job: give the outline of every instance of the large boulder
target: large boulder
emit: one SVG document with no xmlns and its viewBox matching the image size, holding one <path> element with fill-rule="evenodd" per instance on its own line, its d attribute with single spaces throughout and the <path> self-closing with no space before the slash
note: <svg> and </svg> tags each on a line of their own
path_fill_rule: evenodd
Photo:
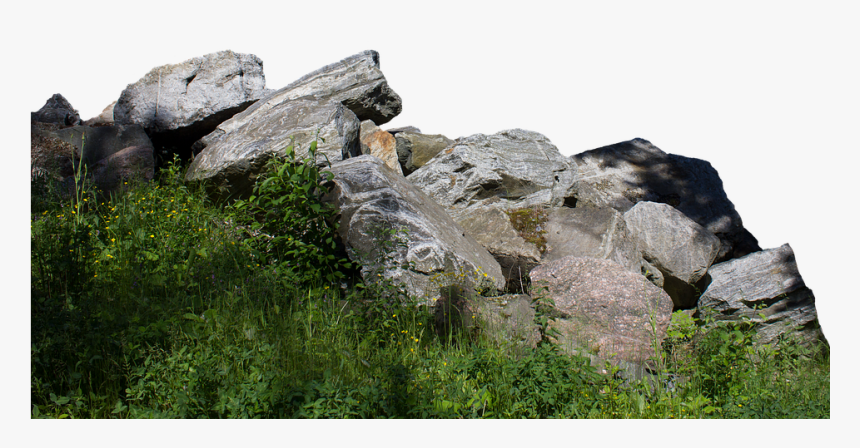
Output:
<svg viewBox="0 0 860 448">
<path fill-rule="evenodd" d="M 110 193 L 124 189 L 127 181 L 136 180 L 148 181 L 153 179 L 155 163 L 152 145 L 139 145 L 125 148 L 106 157 L 93 164 L 88 165 L 88 171 L 92 176 L 95 184 L 103 193 Z"/>
<path fill-rule="evenodd" d="M 539 193 L 548 206 L 561 206 L 567 198 L 573 196 L 572 186 L 576 177 L 575 167 L 543 134 L 514 128 L 491 135 L 478 134 L 459 139 L 420 168 L 408 176 L 408 180 L 420 188 L 438 203 L 448 209 L 465 208 L 487 199 L 494 198 L 517 202 Z"/>
<path fill-rule="evenodd" d="M 617 364 L 619 360 L 640 365 L 655 353 L 654 344 L 659 345 L 665 336 L 673 308 L 672 301 L 664 291 L 652 284 L 642 275 L 633 273 L 610 260 L 569 256 L 537 266 L 531 273 L 533 294 L 547 294 L 555 303 L 555 308 L 563 316 L 555 319 L 553 325 L 561 334 L 557 340 L 565 349 L 577 353 L 590 353 Z"/>
<path fill-rule="evenodd" d="M 375 125 L 371 120 L 366 120 L 361 122 L 360 129 L 360 138 L 361 154 L 372 155 L 381 159 L 391 168 L 395 171 L 402 174 L 402 170 L 397 156 L 396 147 L 396 142 L 394 136 Z"/>
<path fill-rule="evenodd" d="M 637 242 L 643 258 L 662 274 L 663 288 L 669 295 L 677 308 L 689 309 L 695 307 L 698 297 L 707 285 L 706 273 L 718 254 L 721 246 L 719 238 L 671 206 L 666 204 L 644 201 L 638 203 L 623 215 L 630 232 Z"/>
<path fill-rule="evenodd" d="M 88 164 L 93 164 L 127 148 L 134 147 L 148 148 L 150 152 L 154 151 L 153 145 L 142 127 L 138 125 L 115 125 L 111 126 L 75 126 L 56 130 L 52 134 L 58 138 L 71 144 L 83 152 L 83 161 Z"/>
<path fill-rule="evenodd" d="M 54 123 L 63 126 L 72 126 L 79 125 L 81 121 L 79 114 L 65 98 L 60 94 L 55 94 L 47 100 L 45 105 L 36 112 L 31 112 L 31 121 L 41 123 Z"/>
<path fill-rule="evenodd" d="M 825 340 L 818 321 L 814 295 L 804 282 L 798 270 L 794 253 L 789 245 L 753 253 L 744 257 L 711 266 L 709 272 L 711 283 L 698 301 L 698 317 L 710 317 L 716 321 L 749 319 L 755 326 L 759 344 L 773 344 L 786 337 L 798 338 L 801 343 L 806 345 Z M 758 315 L 764 313 L 764 319 Z"/>
<path fill-rule="evenodd" d="M 256 115 L 239 129 L 220 139 L 195 157 L 186 174 L 186 181 L 209 181 L 210 191 L 216 200 L 221 201 L 250 195 L 257 175 L 261 172 L 267 160 L 274 154 L 283 154 L 285 149 L 292 144 L 298 159 L 307 158 L 311 141 L 318 140 L 316 163 L 321 167 L 359 154 L 359 120 L 352 111 L 340 103 L 310 98 L 302 98 L 280 104 L 267 110 L 266 114 Z"/>
<path fill-rule="evenodd" d="M 631 236 L 621 213 L 611 208 L 571 208 L 563 207 L 549 211 L 545 228 L 545 236 L 547 249 L 543 256 L 543 262 L 555 261 L 568 256 L 605 259 L 613 261 L 627 270 L 638 275 L 641 271 L 641 265 L 636 243 Z"/>
<path fill-rule="evenodd" d="M 200 139 L 194 146 L 194 151 L 198 152 L 202 149 L 261 116 L 268 114 L 270 109 L 302 97 L 313 97 L 318 99 L 341 102 L 355 114 L 359 120 L 370 120 L 379 125 L 387 123 L 402 111 L 402 100 L 389 86 L 379 67 L 379 54 L 375 51 L 369 50 L 349 57 L 341 61 L 328 65 L 308 74 L 287 86 L 272 93 L 246 110 L 221 124 L 211 133 Z"/>
<path fill-rule="evenodd" d="M 330 171 L 334 174 L 332 190 L 323 198 L 336 206 L 339 211 L 339 234 L 351 259 L 363 263 L 362 273 L 366 281 L 374 281 L 373 272 L 385 271 L 379 274 L 405 287 L 409 294 L 422 299 L 429 305 L 436 296 L 440 285 L 433 278 L 455 277 L 463 273 L 465 286 L 474 287 L 486 282 L 498 291 L 504 287 L 504 278 L 500 267 L 493 257 L 458 225 L 449 216 L 439 205 L 376 157 L 363 155 L 333 164 Z M 379 242 L 384 236 L 401 229 L 407 230 L 402 243 L 386 247 Z"/>
<path fill-rule="evenodd" d="M 157 150 L 185 154 L 193 142 L 213 131 L 220 123 L 245 109 L 266 94 L 262 60 L 253 55 L 237 53 L 228 50 L 193 58 L 181 63 L 156 67 L 138 81 L 130 85 L 122 92 L 113 110 L 113 118 L 116 124 L 137 124 L 142 126 L 153 140 Z"/>
<path fill-rule="evenodd" d="M 670 205 L 718 237 L 722 241 L 717 263 L 761 250 L 756 239 L 744 228 L 740 217 L 723 189 L 722 182 L 716 170 L 706 161 L 665 153 L 644 139 L 635 139 L 628 141 L 592 150 L 572 156 L 578 168 L 579 177 L 575 184 L 577 206 L 611 207 L 624 213 L 640 201 L 660 202 Z"/>
<path fill-rule="evenodd" d="M 56 132 L 60 127 L 56 124 L 52 124 L 35 122 L 31 124 L 31 178 L 42 177 L 57 181 L 62 181 L 74 174 L 74 161 L 80 159 L 80 150 L 74 145 L 56 136 Z"/>
<path fill-rule="evenodd" d="M 396 149 L 398 158 L 405 174 L 408 175 L 423 166 L 439 153 L 450 146 L 454 141 L 442 135 L 426 135 L 411 131 L 405 130 L 396 133 Z"/>
</svg>

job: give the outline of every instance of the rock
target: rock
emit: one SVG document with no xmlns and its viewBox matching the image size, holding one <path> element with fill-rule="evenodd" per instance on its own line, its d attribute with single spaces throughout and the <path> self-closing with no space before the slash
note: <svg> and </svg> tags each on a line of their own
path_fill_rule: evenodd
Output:
<svg viewBox="0 0 860 448">
<path fill-rule="evenodd" d="M 512 129 L 488 136 L 480 134 L 458 139 L 449 147 L 437 155 L 429 162 L 408 176 L 408 180 L 420 188 L 438 203 L 448 209 L 464 208 L 493 197 L 513 201 L 519 201 L 539 192 L 549 206 L 561 206 L 568 197 L 573 196 L 572 186 L 576 177 L 575 167 L 568 158 L 561 155 L 556 147 L 544 136 L 535 132 L 518 129 Z"/>
<path fill-rule="evenodd" d="M 370 120 L 379 125 L 387 123 L 402 111 L 402 100 L 389 86 L 379 67 L 379 54 L 375 51 L 369 50 L 349 57 L 339 62 L 325 66 L 274 92 L 248 109 L 219 125 L 216 130 L 202 138 L 194 146 L 194 151 L 198 152 L 259 116 L 265 116 L 270 110 L 284 103 L 303 97 L 313 97 L 318 99 L 342 102 L 348 108 L 361 120 Z"/>
<path fill-rule="evenodd" d="M 153 179 L 155 164 L 152 145 L 139 145 L 125 148 L 104 158 L 89 166 L 88 171 L 92 174 L 95 185 L 105 193 L 111 193 L 125 188 L 124 182 L 134 180 L 141 180 L 148 181 Z"/>
<path fill-rule="evenodd" d="M 442 135 L 425 135 L 415 132 L 405 130 L 395 135 L 396 140 L 397 156 L 405 174 L 408 175 L 424 165 L 439 153 L 451 145 L 454 141 Z"/>
<path fill-rule="evenodd" d="M 653 267 L 660 271 L 663 282 L 663 288 L 673 300 L 676 308 L 687 309 L 695 307 L 699 296 L 707 285 L 705 275 L 718 254 L 721 246 L 719 238 L 671 206 L 666 204 L 644 201 L 638 203 L 624 214 L 624 219 L 630 232 L 637 242 L 643 258 Z"/>
<path fill-rule="evenodd" d="M 402 127 L 387 129 L 386 131 L 390 133 L 391 135 L 396 136 L 397 133 L 404 132 L 416 133 L 420 134 L 421 132 L 419 128 L 412 126 L 404 126 L 406 127 Z"/>
<path fill-rule="evenodd" d="M 635 139 L 585 152 L 572 157 L 578 168 L 579 177 L 574 186 L 576 193 L 577 206 L 610 207 L 624 213 L 640 201 L 667 203 L 715 235 L 722 241 L 716 263 L 761 250 L 755 238 L 744 228 L 740 217 L 726 195 L 717 172 L 708 162 L 665 153 L 646 140 Z"/>
<path fill-rule="evenodd" d="M 396 144 L 395 138 L 389 133 L 382 130 L 369 120 L 361 121 L 360 130 L 360 136 L 361 154 L 372 155 L 381 159 L 391 168 L 395 171 L 402 174 L 401 166 L 397 159 Z"/>
<path fill-rule="evenodd" d="M 525 348 L 535 348 L 540 340 L 540 334 L 535 321 L 535 312 L 529 296 L 524 294 L 510 294 L 502 296 L 486 298 L 480 297 L 475 298 L 469 302 L 469 307 L 476 317 L 476 323 L 480 328 L 480 333 L 498 344 L 508 344 L 514 347 L 515 353 L 525 353 Z M 516 347 L 523 348 L 517 352 Z"/>
<path fill-rule="evenodd" d="M 154 152 L 154 148 L 149 138 L 141 126 L 135 125 L 91 126 L 76 126 L 58 130 L 53 133 L 58 138 L 74 145 L 79 150 L 83 150 L 83 161 L 88 164 L 93 164 L 114 154 L 124 149 L 132 147 L 147 147 L 150 152 Z"/>
<path fill-rule="evenodd" d="M 31 178 L 40 177 L 48 178 L 56 181 L 60 181 L 74 174 L 73 158 L 77 160 L 80 156 L 79 149 L 73 145 L 57 137 L 55 132 L 60 128 L 57 124 L 45 124 L 36 122 L 31 125 Z"/>
<path fill-rule="evenodd" d="M 562 333 L 558 338 L 559 343 L 567 350 L 578 353 L 589 352 L 617 364 L 618 360 L 641 365 L 655 353 L 652 343 L 660 344 L 665 336 L 672 310 L 672 301 L 666 293 L 649 282 L 643 276 L 630 272 L 613 261 L 569 256 L 537 266 L 531 273 L 533 297 L 541 293 L 540 288 L 547 287 L 545 293 L 554 300 L 556 309 L 564 316 L 554 320 L 554 327 Z"/>
<path fill-rule="evenodd" d="M 480 287 L 483 282 L 500 291 L 504 286 L 504 277 L 498 264 L 493 257 L 448 216 L 439 205 L 376 157 L 364 155 L 333 164 L 331 170 L 334 174 L 332 190 L 324 197 L 326 201 L 335 205 L 339 211 L 339 234 L 351 259 L 362 262 L 365 281 L 374 281 L 371 275 L 384 265 L 384 276 L 403 286 L 412 295 L 430 304 L 441 285 L 451 283 L 445 281 L 446 277 L 454 278 L 458 274 L 464 274 L 463 282 L 470 287 Z M 409 232 L 402 236 L 404 244 L 386 248 L 381 242 L 387 231 L 405 229 Z"/>
<path fill-rule="evenodd" d="M 97 116 L 86 120 L 83 124 L 87 126 L 99 126 L 110 125 L 114 124 L 113 110 L 117 102 L 115 101 L 109 105 Z"/>
<path fill-rule="evenodd" d="M 268 158 L 277 153 L 283 154 L 284 149 L 292 143 L 299 159 L 307 158 L 310 143 L 319 137 L 316 160 L 318 166 L 324 166 L 359 154 L 359 122 L 356 116 L 341 103 L 302 97 L 268 109 L 265 114 L 256 115 L 239 129 L 209 146 L 193 160 L 186 175 L 186 181 L 210 180 L 211 193 L 216 200 L 221 201 L 250 195 L 257 175 L 263 168 Z"/>
<path fill-rule="evenodd" d="M 759 344 L 773 344 L 786 337 L 796 337 L 804 345 L 820 342 L 826 343 L 818 321 L 814 295 L 806 286 L 798 270 L 794 254 L 788 243 L 778 248 L 761 251 L 733 260 L 711 266 L 709 272 L 711 283 L 698 301 L 698 317 L 711 316 L 715 321 L 748 319 L 754 323 Z M 765 319 L 760 318 L 759 313 L 764 313 Z"/>
<path fill-rule="evenodd" d="M 266 93 L 262 61 L 254 55 L 236 53 L 228 50 L 190 59 L 181 63 L 156 67 L 134 84 L 130 84 L 121 94 L 114 108 L 113 116 L 116 124 L 139 124 L 146 130 L 158 151 L 188 155 L 193 142 L 210 133 L 222 122 L 247 108 Z"/>
<path fill-rule="evenodd" d="M 635 241 L 628 231 L 624 218 L 618 211 L 610 208 L 573 208 L 562 207 L 549 212 L 545 226 L 546 232 L 545 236 L 547 249 L 543 256 L 543 262 L 554 261 L 569 256 L 605 259 L 613 261 L 632 273 L 641 274 L 640 256 Z"/>
<path fill-rule="evenodd" d="M 48 99 L 45 105 L 36 112 L 31 112 L 31 121 L 42 123 L 56 123 L 63 126 L 72 126 L 79 125 L 81 122 L 78 112 L 72 106 L 61 94 L 55 94 Z"/>
</svg>

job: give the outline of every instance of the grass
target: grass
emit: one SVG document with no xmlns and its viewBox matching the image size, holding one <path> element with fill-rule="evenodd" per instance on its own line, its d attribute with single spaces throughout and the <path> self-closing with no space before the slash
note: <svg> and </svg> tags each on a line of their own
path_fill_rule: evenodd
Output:
<svg viewBox="0 0 860 448">
<path fill-rule="evenodd" d="M 328 259 L 328 248 L 311 248 L 311 242 L 325 242 L 328 231 L 321 221 L 288 235 L 282 247 L 254 234 L 254 228 L 235 225 L 253 218 L 237 209 L 209 203 L 202 189 L 182 184 L 180 167 L 171 164 L 153 183 L 128 182 L 125 191 L 104 199 L 87 187 L 85 176 L 78 179 L 75 198 L 54 194 L 50 182 L 35 178 L 31 214 L 31 417 L 36 418 L 717 418 L 830 418 L 829 354 L 788 345 L 778 350 L 753 345 L 750 330 L 738 325 L 701 333 L 695 324 L 676 318 L 668 341 L 659 348 L 665 371 L 684 379 L 671 384 L 602 374 L 585 358 L 568 355 L 546 340 L 532 350 L 496 341 L 477 331 L 439 335 L 433 313 L 386 280 L 367 285 L 345 270 L 335 277 L 303 268 L 308 260 Z"/>
</svg>

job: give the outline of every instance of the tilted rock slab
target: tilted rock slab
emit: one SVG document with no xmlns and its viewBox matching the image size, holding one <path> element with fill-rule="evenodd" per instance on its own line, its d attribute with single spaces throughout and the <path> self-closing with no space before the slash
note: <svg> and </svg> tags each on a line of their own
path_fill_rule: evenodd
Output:
<svg viewBox="0 0 860 448">
<path fill-rule="evenodd" d="M 759 344 L 775 344 L 784 334 L 799 337 L 801 343 L 809 344 L 825 340 L 818 321 L 814 295 L 806 286 L 799 273 L 794 253 L 788 243 L 780 247 L 750 254 L 744 257 L 711 266 L 709 270 L 711 283 L 699 299 L 698 312 L 700 317 L 712 316 L 716 321 L 729 320 L 739 320 L 744 316 L 755 324 Z M 764 313 L 765 319 L 760 318 L 759 313 Z"/>
<path fill-rule="evenodd" d="M 727 198 L 717 171 L 706 161 L 668 154 L 642 138 L 629 141 L 587 151 L 571 157 L 578 167 L 579 176 L 575 184 L 577 206 L 611 207 L 624 213 L 640 201 L 658 202 L 670 205 L 721 239 L 721 247 L 716 262 L 738 257 L 761 250 L 755 238 L 744 228 L 740 217 L 731 201 Z"/>
<path fill-rule="evenodd" d="M 408 180 L 420 188 L 438 203 L 447 209 L 464 208 L 486 199 L 495 197 L 500 199 L 517 200 L 541 192 L 547 194 L 548 205 L 560 206 L 567 197 L 573 196 L 571 189 L 576 177 L 575 166 L 544 136 L 535 132 L 519 129 L 511 129 L 491 135 L 478 134 L 457 139 L 452 145 L 437 155 L 426 164 L 408 176 Z"/>
<path fill-rule="evenodd" d="M 110 125 L 114 124 L 113 111 L 116 104 L 116 100 L 104 108 L 103 111 L 98 115 L 83 122 L 84 125 L 89 126 L 99 126 Z"/>
<path fill-rule="evenodd" d="M 652 343 L 660 344 L 665 336 L 673 308 L 672 300 L 665 292 L 652 284 L 641 275 L 630 272 L 613 261 L 600 259 L 569 256 L 537 266 L 531 273 L 533 297 L 540 293 L 540 287 L 547 287 L 546 293 L 554 300 L 556 309 L 566 316 L 555 320 L 554 326 L 562 333 L 558 341 L 565 349 L 578 353 L 588 351 L 616 363 L 620 361 L 641 364 L 655 353 Z"/>
<path fill-rule="evenodd" d="M 422 134 L 418 132 L 406 131 L 402 131 L 395 134 L 398 159 L 406 175 L 410 174 L 427 163 L 440 152 L 452 145 L 454 141 L 442 135 L 437 134 L 429 135 Z"/>
<path fill-rule="evenodd" d="M 250 194 L 257 176 L 269 158 L 276 153 L 281 154 L 292 143 L 298 160 L 308 157 L 309 144 L 319 137 L 325 141 L 318 141 L 316 161 L 317 165 L 324 166 L 359 154 L 359 119 L 341 103 L 309 98 L 303 98 L 281 104 L 268 110 L 266 114 L 256 116 L 239 129 L 205 149 L 192 162 L 186 175 L 186 181 L 210 181 L 211 191 L 217 200 L 246 196 Z"/>
<path fill-rule="evenodd" d="M 703 281 L 708 271 L 718 254 L 721 246 L 719 238 L 671 206 L 666 204 L 644 201 L 638 203 L 624 214 L 624 219 L 645 260 L 661 272 L 663 279 L 663 288 L 673 300 L 676 307 L 686 309 L 695 307 L 698 297 L 707 285 Z"/>
<path fill-rule="evenodd" d="M 42 123 L 56 123 L 60 125 L 69 126 L 79 125 L 81 121 L 79 114 L 65 98 L 60 94 L 55 94 L 47 100 L 45 105 L 36 112 L 31 112 L 31 121 Z"/>
<path fill-rule="evenodd" d="M 469 281 L 471 273 L 480 272 L 488 274 L 486 278 L 498 291 L 504 287 L 504 277 L 498 264 L 490 254 L 449 217 L 446 211 L 420 190 L 375 157 L 364 155 L 332 164 L 331 170 L 334 175 L 332 190 L 325 197 L 326 201 L 334 204 L 339 210 L 339 234 L 352 260 L 366 260 L 362 273 L 366 281 L 375 281 L 367 275 L 374 270 L 366 263 L 387 263 L 384 276 L 404 286 L 410 295 L 424 299 L 429 304 L 437 295 L 440 284 L 433 284 L 432 276 L 445 273 L 453 275 L 461 272 L 467 274 L 465 280 Z M 406 246 L 397 247 L 387 254 L 380 253 L 380 231 L 407 228 Z M 412 267 L 402 267 L 411 263 Z"/>
<path fill-rule="evenodd" d="M 611 208 L 571 208 L 563 207 L 549 211 L 544 236 L 547 242 L 547 249 L 543 256 L 543 262 L 554 261 L 569 256 L 605 259 L 613 261 L 632 273 L 641 274 L 640 256 L 636 243 L 630 235 L 623 217 L 619 212 Z"/>
<path fill-rule="evenodd" d="M 341 102 L 355 114 L 360 121 L 371 120 L 378 125 L 387 123 L 402 111 L 402 100 L 389 86 L 379 67 L 379 54 L 375 51 L 369 50 L 349 57 L 338 62 L 328 65 L 306 75 L 285 87 L 273 92 L 241 113 L 222 123 L 210 134 L 199 140 L 194 146 L 195 153 L 260 116 L 268 115 L 269 110 L 301 97 L 313 97 L 318 99 Z"/>
<path fill-rule="evenodd" d="M 402 174 L 402 169 L 397 157 L 396 144 L 394 136 L 375 125 L 371 120 L 363 120 L 360 126 L 360 138 L 361 154 L 372 155 L 381 159 L 391 168 L 395 171 Z"/>
<path fill-rule="evenodd" d="M 178 147 L 189 147 L 195 141 L 213 131 L 220 123 L 245 109 L 266 94 L 262 60 L 253 55 L 237 53 L 228 50 L 193 58 L 178 64 L 166 65 L 154 68 L 138 81 L 128 86 L 119 97 L 113 111 L 114 122 L 118 124 L 137 124 L 142 126 L 154 141 L 157 148 L 167 145 Z"/>
</svg>

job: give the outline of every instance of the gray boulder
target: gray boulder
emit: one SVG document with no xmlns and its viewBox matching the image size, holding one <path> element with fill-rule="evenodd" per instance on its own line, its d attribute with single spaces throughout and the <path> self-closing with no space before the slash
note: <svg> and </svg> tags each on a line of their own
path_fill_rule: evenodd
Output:
<svg viewBox="0 0 860 448">
<path fill-rule="evenodd" d="M 743 226 L 742 222 L 732 203 L 727 197 L 718 174 L 709 162 L 665 153 L 646 140 L 635 139 L 630 141 L 591 150 L 571 157 L 578 167 L 579 177 L 575 184 L 577 206 L 611 207 L 624 213 L 640 201 L 660 202 L 670 205 L 718 237 L 722 241 L 717 263 L 761 250 L 756 240 Z"/>
<path fill-rule="evenodd" d="M 117 124 L 137 124 L 142 126 L 152 138 L 156 148 L 167 148 L 171 151 L 180 152 L 187 151 L 193 142 L 213 131 L 220 123 L 247 108 L 266 93 L 262 61 L 254 55 L 236 53 L 228 50 L 193 58 L 178 64 L 156 67 L 138 81 L 130 85 L 123 91 L 114 107 L 113 118 Z"/>
<path fill-rule="evenodd" d="M 336 63 L 328 65 L 308 74 L 287 86 L 271 93 L 262 100 L 236 116 L 218 125 L 216 130 L 197 141 L 193 148 L 196 153 L 258 117 L 268 114 L 269 110 L 289 101 L 308 96 L 319 99 L 341 102 L 355 114 L 360 121 L 370 120 L 379 125 L 387 123 L 402 111 L 402 103 L 400 97 L 389 87 L 385 78 L 379 67 L 379 54 L 375 51 L 369 50 L 349 57 Z"/>
<path fill-rule="evenodd" d="M 637 242 L 643 258 L 654 268 L 660 271 L 663 282 L 663 288 L 673 300 L 676 307 L 686 309 L 695 307 L 698 297 L 707 285 L 706 273 L 718 254 L 721 246 L 719 238 L 671 206 L 666 204 L 644 201 L 638 203 L 623 215 L 631 234 Z"/>
<path fill-rule="evenodd" d="M 709 270 L 711 283 L 698 301 L 698 317 L 711 317 L 716 321 L 748 319 L 754 324 L 760 344 L 773 344 L 785 337 L 796 337 L 804 346 L 822 341 L 826 343 L 818 321 L 814 295 L 804 283 L 799 273 L 793 251 L 787 243 L 778 248 L 765 250 L 712 266 Z M 765 314 L 763 320 L 759 313 Z"/>
<path fill-rule="evenodd" d="M 405 174 L 408 175 L 423 166 L 440 152 L 450 146 L 454 141 L 442 135 L 426 135 L 410 131 L 402 131 L 395 134 L 396 142 L 397 156 Z"/>
<path fill-rule="evenodd" d="M 408 180 L 420 188 L 438 203 L 447 209 L 464 208 L 486 199 L 495 198 L 518 202 L 538 193 L 549 206 L 561 206 L 567 198 L 573 196 L 572 186 L 576 177 L 575 166 L 544 136 L 535 132 L 518 129 L 512 129 L 488 136 L 480 134 L 457 139 L 454 143 L 423 166 L 408 176 Z"/>
<path fill-rule="evenodd" d="M 400 127 L 387 129 L 385 130 L 395 137 L 397 133 L 403 132 L 418 133 L 419 135 L 422 131 L 418 128 L 413 126 L 402 126 L 404 127 Z"/>
<path fill-rule="evenodd" d="M 628 230 L 623 216 L 616 210 L 609 208 L 572 208 L 563 207 L 548 212 L 545 238 L 547 242 L 547 249 L 543 256 L 543 262 L 555 261 L 568 256 L 605 259 L 613 261 L 627 270 L 638 275 L 641 271 L 640 257 L 636 244 Z"/>
<path fill-rule="evenodd" d="M 79 114 L 65 98 L 60 94 L 55 94 L 48 99 L 45 105 L 36 112 L 31 112 L 31 121 L 42 123 L 55 123 L 64 126 L 73 126 L 81 124 L 81 120 Z"/>
<path fill-rule="evenodd" d="M 324 166 L 360 154 L 359 129 L 360 123 L 355 114 L 341 103 L 311 98 L 302 98 L 280 104 L 267 110 L 266 114 L 256 115 L 240 128 L 208 147 L 194 158 L 186 175 L 186 181 L 210 181 L 211 192 L 218 201 L 250 195 L 257 175 L 263 168 L 267 160 L 276 153 L 283 154 L 285 149 L 292 143 L 298 160 L 307 157 L 310 143 L 319 137 L 316 159 L 317 165 Z"/>
<path fill-rule="evenodd" d="M 561 334 L 557 340 L 566 350 L 581 354 L 590 353 L 615 364 L 624 361 L 628 363 L 642 364 L 655 353 L 654 344 L 659 345 L 665 336 L 673 308 L 672 301 L 664 291 L 652 284 L 641 275 L 630 272 L 613 261 L 600 259 L 569 256 L 537 266 L 531 273 L 533 297 L 537 294 L 547 294 L 555 303 L 555 308 L 561 316 L 555 319 L 553 325 Z"/>
<path fill-rule="evenodd" d="M 361 121 L 360 130 L 360 138 L 361 154 L 372 155 L 381 159 L 391 168 L 395 171 L 402 174 L 402 169 L 397 157 L 395 138 L 389 133 L 381 129 L 370 120 Z"/>
<path fill-rule="evenodd" d="M 115 106 L 117 102 L 115 101 L 110 104 L 98 115 L 83 122 L 84 125 L 89 126 L 101 126 L 110 125 L 114 124 L 113 111 Z"/>
<path fill-rule="evenodd" d="M 500 267 L 493 257 L 448 216 L 439 205 L 376 157 L 364 155 L 332 164 L 331 170 L 334 175 L 332 190 L 323 198 L 336 206 L 339 211 L 339 234 L 351 259 L 363 263 L 362 274 L 368 283 L 376 280 L 374 274 L 390 279 L 404 287 L 409 294 L 431 305 L 441 286 L 453 280 L 473 288 L 488 286 L 500 290 L 504 287 L 504 279 Z M 401 241 L 392 240 L 394 244 L 387 246 L 381 242 L 388 231 L 407 230 Z"/>
</svg>

